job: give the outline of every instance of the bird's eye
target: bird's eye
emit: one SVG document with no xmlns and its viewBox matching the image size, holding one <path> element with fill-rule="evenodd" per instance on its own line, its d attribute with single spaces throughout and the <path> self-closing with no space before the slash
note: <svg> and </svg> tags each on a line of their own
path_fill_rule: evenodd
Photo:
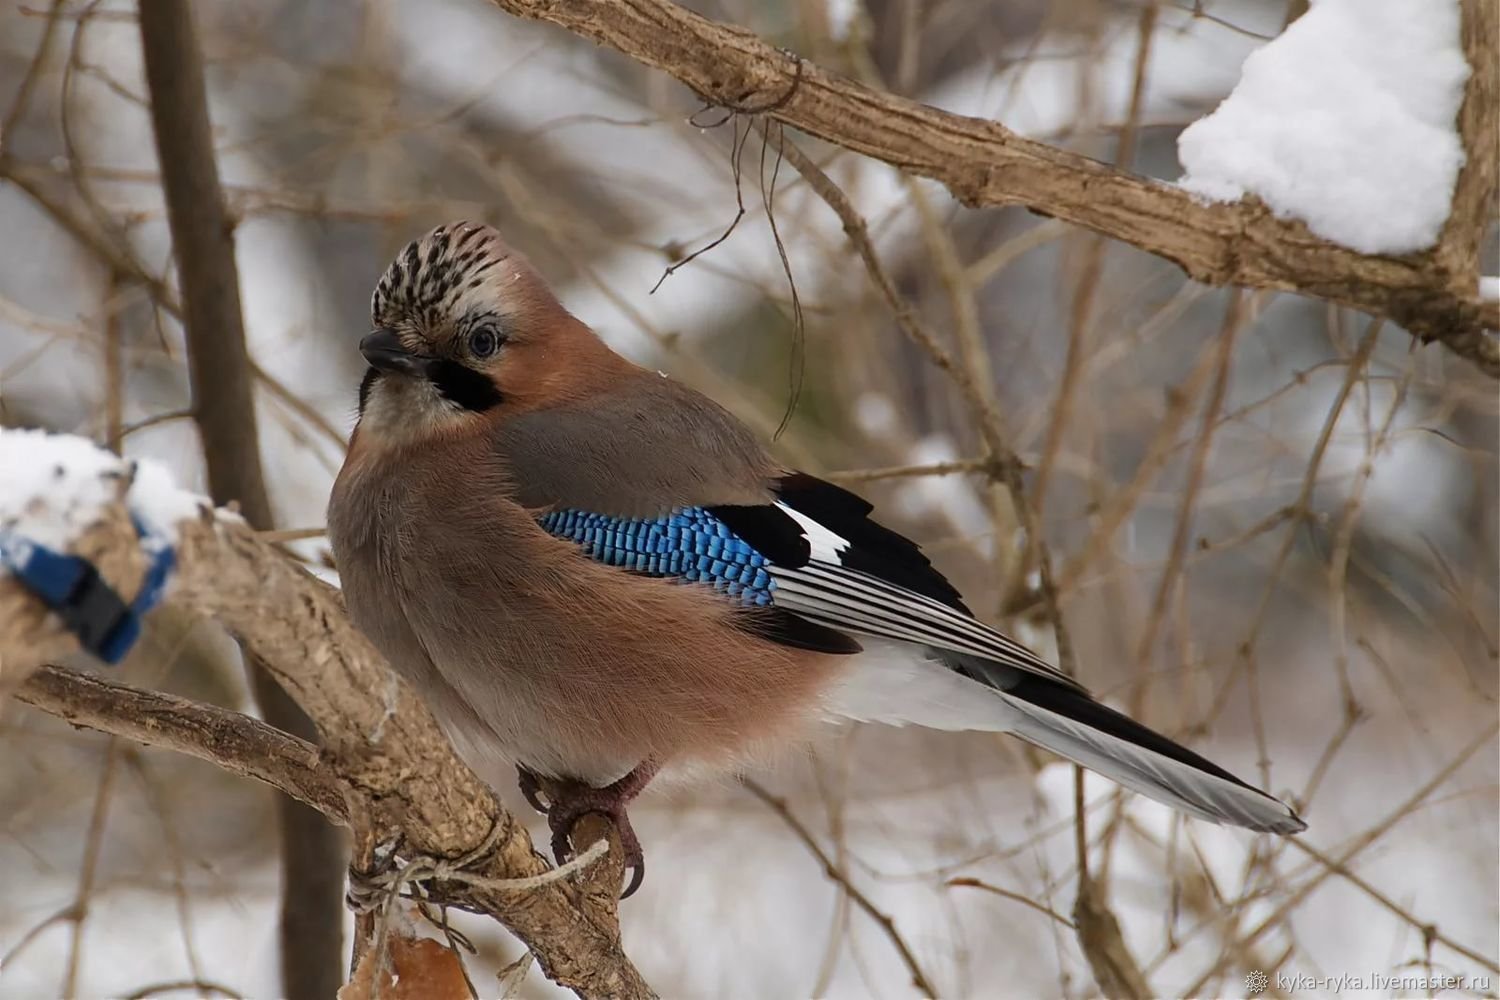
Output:
<svg viewBox="0 0 1500 1000">
<path fill-rule="evenodd" d="M 485 358 L 495 353 L 503 339 L 501 334 L 494 327 L 486 325 L 478 328 L 469 335 L 469 348 L 472 355 L 478 358 Z"/>
</svg>

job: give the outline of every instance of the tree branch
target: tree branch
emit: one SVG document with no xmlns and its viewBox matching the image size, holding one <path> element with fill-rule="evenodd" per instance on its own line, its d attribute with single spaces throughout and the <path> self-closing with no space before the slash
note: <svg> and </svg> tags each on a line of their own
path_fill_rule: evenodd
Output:
<svg viewBox="0 0 1500 1000">
<path fill-rule="evenodd" d="M 72 724 L 192 756 L 237 775 L 262 781 L 303 802 L 341 825 L 349 825 L 348 787 L 321 761 L 319 747 L 238 712 L 166 694 L 139 689 L 52 665 L 45 665 L 23 683 L 16 693 L 16 699 Z"/>
<path fill-rule="evenodd" d="M 1458 117 L 1459 130 L 1467 157 L 1457 180 L 1450 216 L 1442 232 L 1438 252 L 1457 289 L 1474 289 L 1480 274 L 1477 249 L 1496 219 L 1497 174 L 1500 170 L 1500 61 L 1493 46 L 1500 35 L 1500 0 L 1462 0 L 1461 43 L 1472 73 Z"/>
<path fill-rule="evenodd" d="M 1020 205 L 1113 238 L 1178 264 L 1191 278 L 1209 284 L 1297 292 L 1390 318 L 1423 340 L 1439 340 L 1489 374 L 1500 378 L 1500 343 L 1484 331 L 1500 328 L 1500 304 L 1480 299 L 1477 286 L 1455 270 L 1457 254 L 1436 249 L 1402 256 L 1365 255 L 1314 236 L 1301 221 L 1277 218 L 1253 197 L 1231 204 L 1200 202 L 1179 188 L 1017 135 L 997 122 L 949 113 L 853 82 L 764 41 L 745 29 L 716 22 L 665 0 L 491 0 L 499 9 L 516 16 L 553 23 L 670 74 L 710 103 L 745 113 L 762 113 L 826 141 L 942 183 L 969 207 Z M 1481 52 L 1464 118 L 1483 118 L 1494 94 L 1483 89 L 1494 76 L 1483 64 L 1493 61 L 1478 33 L 1484 22 L 1470 15 L 1494 0 L 1468 0 L 1465 31 Z M 1470 148 L 1470 159 L 1493 159 L 1493 143 Z M 1454 205 L 1465 214 L 1477 208 L 1467 199 Z M 1478 244 L 1470 240 L 1461 250 L 1472 259 Z M 1474 234 L 1467 222 L 1454 233 Z"/>
<path fill-rule="evenodd" d="M 245 339 L 233 242 L 233 228 L 219 184 L 201 59 L 188 0 L 155 0 L 140 6 L 139 18 L 153 125 L 181 292 L 194 417 L 199 429 L 211 495 L 217 504 L 236 502 L 247 521 L 256 528 L 271 529 L 273 517 L 261 467 L 251 364 Z M 291 1000 L 317 1000 L 334 994 L 342 983 L 343 874 L 346 852 L 340 836 L 317 812 L 291 799 L 277 801 L 282 879 L 280 946 L 282 987 Z M 310 720 L 252 657 L 246 659 L 256 700 L 269 724 L 303 737 L 315 736 Z"/>
</svg>

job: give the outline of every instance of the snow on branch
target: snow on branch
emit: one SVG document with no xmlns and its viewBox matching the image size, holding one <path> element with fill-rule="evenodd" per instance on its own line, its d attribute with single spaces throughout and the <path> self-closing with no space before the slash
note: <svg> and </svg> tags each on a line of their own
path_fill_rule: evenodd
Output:
<svg viewBox="0 0 1500 1000">
<path fill-rule="evenodd" d="M 1185 129 L 1178 140 L 1185 188 L 1215 200 L 1234 201 L 1249 193 L 1259 197 L 1280 216 L 1303 219 L 1316 235 L 1366 253 L 1406 253 L 1434 247 L 1447 219 L 1465 153 L 1456 125 L 1470 70 L 1460 44 L 1460 14 L 1458 0 L 1321 0 L 1277 37 L 1245 59 L 1239 84 L 1214 112 Z"/>
<path fill-rule="evenodd" d="M 1182 187 L 1153 180 L 1018 135 L 997 122 L 950 113 L 840 77 L 741 28 L 713 21 L 666 0 L 492 0 L 495 6 L 515 16 L 550 22 L 670 74 L 712 104 L 748 114 L 764 114 L 818 138 L 943 183 L 958 200 L 970 206 L 1020 205 L 1111 237 L 1178 264 L 1192 278 L 1209 284 L 1292 291 L 1387 317 L 1422 339 L 1440 341 L 1492 376 L 1500 377 L 1500 305 L 1478 294 L 1477 250 L 1493 208 L 1496 87 L 1493 47 L 1496 26 L 1493 0 L 1463 0 L 1463 53 L 1473 69 L 1459 117 L 1466 158 L 1439 245 L 1413 252 L 1368 254 L 1317 235 L 1301 219 L 1282 217 L 1254 195 L 1234 202 L 1210 202 Z M 1410 0 L 1409 7 L 1421 7 L 1438 0 Z M 1387 196 L 1405 197 L 1400 187 Z"/>
<path fill-rule="evenodd" d="M 234 515 L 174 486 L 160 467 L 127 461 L 82 439 L 30 431 L 0 430 L 0 690 L 76 724 L 178 750 L 277 786 L 352 829 L 358 854 L 368 859 L 376 845 L 397 841 L 401 860 L 434 875 L 425 887 L 428 900 L 489 913 L 529 946 L 546 975 L 584 997 L 650 997 L 652 992 L 621 950 L 616 904 L 622 873 L 619 853 L 569 879 L 533 883 L 551 871 L 521 826 L 456 755 L 430 713 L 348 620 L 336 590 L 316 579 Z M 108 633 L 135 608 L 137 598 L 164 564 L 163 550 L 172 554 L 164 599 L 190 613 L 216 619 L 267 667 L 317 724 L 321 749 L 245 716 L 45 665 L 78 649 L 80 635 Z M 584 847 L 613 833 L 606 821 L 587 818 L 578 831 Z M 500 886 L 499 881 L 529 879 L 525 889 Z"/>
</svg>

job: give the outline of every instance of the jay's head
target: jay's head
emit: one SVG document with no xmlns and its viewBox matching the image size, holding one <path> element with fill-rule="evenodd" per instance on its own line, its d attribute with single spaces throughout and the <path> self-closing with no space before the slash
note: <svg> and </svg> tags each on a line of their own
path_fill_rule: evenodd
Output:
<svg viewBox="0 0 1500 1000">
<path fill-rule="evenodd" d="M 440 226 L 402 249 L 380 279 L 372 296 L 372 332 L 359 343 L 369 367 L 359 390 L 362 433 L 400 440 L 462 430 L 503 411 L 533 408 L 566 393 L 579 374 L 597 368 L 600 352 L 609 353 L 587 328 L 565 311 L 527 260 L 504 242 L 499 233 L 489 226 L 462 222 Z"/>
</svg>

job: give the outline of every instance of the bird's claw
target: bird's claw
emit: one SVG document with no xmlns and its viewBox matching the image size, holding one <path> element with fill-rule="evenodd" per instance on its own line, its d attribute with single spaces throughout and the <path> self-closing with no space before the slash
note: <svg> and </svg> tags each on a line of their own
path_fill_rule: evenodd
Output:
<svg viewBox="0 0 1500 1000">
<path fill-rule="evenodd" d="M 517 769 L 519 789 L 523 797 L 530 806 L 539 813 L 546 815 L 549 811 L 549 806 L 544 804 L 540 796 L 543 791 L 539 779 L 536 774 L 524 767 L 518 765 Z"/>
<path fill-rule="evenodd" d="M 623 901 L 633 895 L 643 883 L 645 868 L 643 851 L 625 810 L 625 803 L 608 794 L 608 789 L 579 788 L 577 795 L 564 797 L 553 802 L 547 814 L 552 836 L 551 844 L 553 853 L 559 864 L 565 863 L 574 853 L 570 838 L 573 828 L 583 816 L 592 813 L 605 817 L 614 825 L 618 833 L 624 857 L 624 866 L 631 870 L 631 879 L 620 897 Z"/>
</svg>

